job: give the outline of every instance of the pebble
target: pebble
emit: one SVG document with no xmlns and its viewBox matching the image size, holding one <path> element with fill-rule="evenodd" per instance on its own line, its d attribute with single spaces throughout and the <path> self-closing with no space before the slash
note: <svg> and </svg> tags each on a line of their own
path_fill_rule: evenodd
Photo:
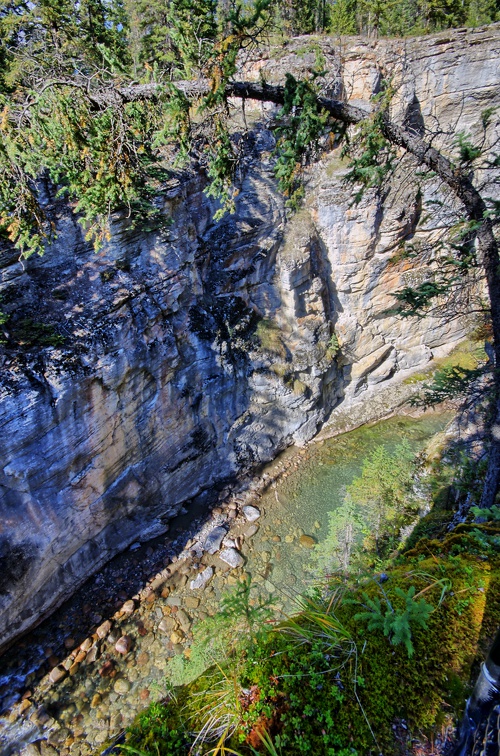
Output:
<svg viewBox="0 0 500 756">
<path fill-rule="evenodd" d="M 67 670 L 62 666 L 57 666 L 52 669 L 49 675 L 50 682 L 55 684 L 64 679 L 67 674 Z"/>
<path fill-rule="evenodd" d="M 181 644 L 184 638 L 183 634 L 180 630 L 176 630 L 172 632 L 170 636 L 170 640 L 174 646 L 178 644 Z"/>
<path fill-rule="evenodd" d="M 121 610 L 120 610 L 122 614 L 127 615 L 128 615 L 132 614 L 135 610 L 135 602 L 132 600 L 128 600 L 122 605 Z"/>
<path fill-rule="evenodd" d="M 166 617 L 159 623 L 158 630 L 166 634 L 170 633 L 174 629 L 176 622 L 173 617 Z"/>
<path fill-rule="evenodd" d="M 123 696 L 130 691 L 130 684 L 128 680 L 124 680 L 120 679 L 121 680 L 117 680 L 113 686 L 113 690 L 120 696 Z"/>
<path fill-rule="evenodd" d="M 108 634 L 111 630 L 112 624 L 110 620 L 107 620 L 96 629 L 96 633 L 99 639 L 104 639 Z"/>
<path fill-rule="evenodd" d="M 112 661 L 108 660 L 104 664 L 99 670 L 99 675 L 104 678 L 106 677 L 110 677 L 114 672 L 114 665 Z"/>
<path fill-rule="evenodd" d="M 117 642 L 121 635 L 121 632 L 117 627 L 110 632 L 106 639 L 109 644 L 113 645 Z"/>
<path fill-rule="evenodd" d="M 142 667 L 146 666 L 149 663 L 150 657 L 148 653 L 144 651 L 142 651 L 137 657 L 137 666 Z"/>
<path fill-rule="evenodd" d="M 259 525 L 255 524 L 251 524 L 248 528 L 245 529 L 243 533 L 244 537 L 249 538 L 253 536 L 257 533 L 259 529 Z"/>
<path fill-rule="evenodd" d="M 176 614 L 176 619 L 179 623 L 183 631 L 186 632 L 188 631 L 191 625 L 191 620 L 189 616 L 180 608 Z"/>
<path fill-rule="evenodd" d="M 244 560 L 240 553 L 235 549 L 225 549 L 220 552 L 219 557 L 222 561 L 229 565 L 233 569 L 241 566 L 244 564 Z"/>
<path fill-rule="evenodd" d="M 214 568 L 212 566 L 208 566 L 208 567 L 198 574 L 190 583 L 190 588 L 193 590 L 203 588 L 210 581 L 213 576 L 214 572 Z"/>
<path fill-rule="evenodd" d="M 99 657 L 100 656 L 100 652 L 99 648 L 97 644 L 94 644 L 90 649 L 86 657 L 86 661 L 90 664 L 95 662 Z"/>
<path fill-rule="evenodd" d="M 115 649 L 119 654 L 125 655 L 131 650 L 133 643 L 132 638 L 127 635 L 122 635 L 118 640 L 115 645 Z"/>
<path fill-rule="evenodd" d="M 195 609 L 199 607 L 200 603 L 200 599 L 191 596 L 187 596 L 185 599 L 184 603 L 187 609 Z"/>
<path fill-rule="evenodd" d="M 203 544 L 203 548 L 207 553 L 211 554 L 215 554 L 219 549 L 223 540 L 227 533 L 227 531 L 224 527 L 218 526 L 209 532 Z"/>
<path fill-rule="evenodd" d="M 244 516 L 247 521 L 251 523 L 255 521 L 260 518 L 261 514 L 260 510 L 258 508 L 251 505 L 245 505 L 242 510 Z"/>
<path fill-rule="evenodd" d="M 108 728 L 101 730 L 100 729 L 97 733 L 94 738 L 94 742 L 98 745 L 103 745 L 101 744 L 105 743 L 108 738 Z"/>
<path fill-rule="evenodd" d="M 317 542 L 315 538 L 309 535 L 304 534 L 300 536 L 299 541 L 301 547 L 313 549 Z"/>
<path fill-rule="evenodd" d="M 18 710 L 19 714 L 21 715 L 30 708 L 31 704 L 31 703 L 28 699 L 24 699 L 20 704 Z"/>
</svg>

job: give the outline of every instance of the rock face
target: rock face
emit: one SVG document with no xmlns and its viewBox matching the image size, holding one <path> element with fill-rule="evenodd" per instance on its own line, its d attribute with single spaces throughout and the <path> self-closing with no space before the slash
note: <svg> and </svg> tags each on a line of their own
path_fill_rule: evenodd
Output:
<svg viewBox="0 0 500 756">
<path fill-rule="evenodd" d="M 410 161 L 405 158 L 382 191 L 367 193 L 359 205 L 352 205 L 353 189 L 342 182 L 346 168 L 335 151 L 311 170 L 305 208 L 288 222 L 272 173 L 273 136 L 265 129 L 266 107 L 247 105 L 248 116 L 257 121 L 248 142 L 236 215 L 212 222 L 214 208 L 203 194 L 203 180 L 192 173 L 171 181 L 161 199 L 164 217 L 173 223 L 166 231 L 148 232 L 132 228 L 127 218 L 113 218 L 110 243 L 96 256 L 67 209 L 60 207 L 58 242 L 41 257 L 20 264 L 17 253 L 7 249 L 0 254 L 1 308 L 12 316 L 6 325 L 7 346 L 1 347 L 0 437 L 0 638 L 4 644 L 49 612 L 110 557 L 130 544 L 166 531 L 169 519 L 200 495 L 206 498 L 223 482 L 272 457 L 288 444 L 308 441 L 335 407 L 355 407 L 385 382 L 396 380 L 462 338 L 468 324 L 458 320 L 446 324 L 439 317 L 403 322 L 387 312 L 393 303 L 389 292 L 426 274 L 398 253 L 404 240 L 431 247 L 452 212 L 449 199 L 432 180 L 419 190 Z M 393 104 L 394 117 L 409 119 L 414 126 L 477 133 L 480 110 L 499 104 L 498 78 L 499 26 L 484 30 L 451 33 L 427 40 L 399 42 L 352 42 L 341 50 L 333 40 L 321 41 L 330 94 L 365 103 L 389 74 L 399 85 Z M 310 69 L 316 53 L 302 52 L 308 41 L 298 39 L 278 61 L 269 59 L 246 65 L 251 76 L 263 68 L 268 81 Z M 448 218 L 422 212 L 431 199 L 442 199 Z M 494 142 L 491 126 L 486 141 Z"/>
</svg>

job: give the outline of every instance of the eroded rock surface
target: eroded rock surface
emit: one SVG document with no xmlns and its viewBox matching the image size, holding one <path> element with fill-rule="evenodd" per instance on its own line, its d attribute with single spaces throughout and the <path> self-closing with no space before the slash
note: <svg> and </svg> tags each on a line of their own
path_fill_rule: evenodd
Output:
<svg viewBox="0 0 500 756">
<path fill-rule="evenodd" d="M 167 232 L 147 232 L 132 228 L 126 218 L 114 218 L 110 243 L 96 256 L 67 209 L 59 208 L 59 241 L 40 258 L 21 263 L 16 252 L 4 250 L 0 257 L 2 310 L 11 315 L 1 356 L 0 437 L 0 637 L 3 645 L 50 611 L 111 556 L 131 544 L 167 530 L 169 519 L 198 497 L 209 503 L 223 482 L 275 456 L 286 444 L 307 442 L 337 405 L 343 411 L 418 368 L 462 338 L 470 325 L 460 319 L 445 323 L 440 316 L 404 322 L 390 313 L 393 291 L 426 275 L 398 253 L 404 240 L 431 248 L 454 213 L 450 199 L 432 180 L 419 188 L 410 159 L 405 158 L 385 188 L 367 193 L 358 205 L 352 204 L 353 190 L 342 181 L 346 168 L 336 151 L 311 170 L 305 207 L 288 223 L 272 172 L 273 135 L 266 130 L 266 107 L 247 105 L 248 114 L 257 122 L 249 138 L 236 214 L 216 224 L 211 219 L 215 210 L 203 193 L 203 179 L 193 173 L 171 181 L 161 201 L 165 218 L 173 221 Z M 478 134 L 481 109 L 499 104 L 498 71 L 500 32 L 497 25 L 486 30 L 458 31 L 426 40 L 398 42 L 321 42 L 330 93 L 366 105 L 385 76 L 399 84 L 393 107 L 394 117 L 409 119 L 416 129 L 440 127 L 442 145 L 451 150 L 459 131 Z M 269 80 L 282 78 L 284 70 L 299 74 L 313 67 L 315 54 L 300 50 L 307 42 L 295 40 L 278 60 L 262 59 L 247 66 L 252 76 L 262 69 Z M 430 215 L 422 210 L 437 198 L 446 209 Z M 498 136 L 493 123 L 486 136 L 488 145 Z M 65 338 L 63 344 L 47 343 L 54 332 Z"/>
</svg>

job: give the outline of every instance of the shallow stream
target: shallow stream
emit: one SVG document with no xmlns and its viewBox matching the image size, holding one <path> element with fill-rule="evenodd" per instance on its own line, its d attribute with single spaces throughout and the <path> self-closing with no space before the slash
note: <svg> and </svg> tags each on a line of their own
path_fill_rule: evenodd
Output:
<svg viewBox="0 0 500 756">
<path fill-rule="evenodd" d="M 90 607 L 90 627 L 87 645 L 91 642 L 96 652 L 81 651 L 83 639 L 76 623 L 91 589 L 87 586 L 51 619 L 0 659 L 0 679 L 4 684 L 4 698 L 15 702 L 0 720 L 0 754 L 17 754 L 30 742 L 25 756 L 88 755 L 117 735 L 146 704 L 165 695 L 165 681 L 169 657 L 182 654 L 192 638 L 192 627 L 197 621 L 217 611 L 222 594 L 235 584 L 244 570 L 265 593 L 273 595 L 279 608 L 285 612 L 293 607 L 294 598 L 306 588 L 313 544 L 322 541 L 328 533 L 328 513 L 340 505 L 346 487 L 361 470 L 363 460 L 379 443 L 392 448 L 406 437 L 416 454 L 451 421 L 452 413 L 430 413 L 420 418 L 396 417 L 311 445 L 305 450 L 290 449 L 264 470 L 259 478 L 242 494 L 233 495 L 225 507 L 217 508 L 203 529 L 205 533 L 220 524 L 228 530 L 246 561 L 242 569 L 232 571 L 216 554 L 193 557 L 198 542 L 196 538 L 169 540 L 169 552 L 162 543 L 125 554 L 114 569 L 93 578 L 93 585 L 114 580 L 115 599 L 119 594 L 116 613 Z M 153 572 L 140 590 L 123 578 L 128 569 L 138 574 L 148 559 Z M 190 589 L 190 581 L 205 567 L 213 566 L 214 575 L 204 588 Z M 243 504 L 253 503 L 260 509 L 261 517 L 251 526 L 241 514 Z M 129 637 L 133 647 L 125 654 L 116 653 L 115 642 L 123 634 Z M 153 573 L 168 564 L 176 570 L 164 584 Z M 49 670 L 55 667 L 65 671 L 60 682 L 50 681 Z M 109 618 L 112 624 L 102 638 L 97 638 L 96 628 Z M 184 548 L 182 560 L 171 555 L 174 547 Z M 132 611 L 125 611 L 124 601 L 133 598 Z M 123 583 L 131 593 L 117 587 Z"/>
</svg>

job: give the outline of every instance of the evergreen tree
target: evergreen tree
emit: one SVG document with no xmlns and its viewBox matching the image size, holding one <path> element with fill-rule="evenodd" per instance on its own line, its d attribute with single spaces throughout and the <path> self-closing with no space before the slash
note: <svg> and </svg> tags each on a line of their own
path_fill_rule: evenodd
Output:
<svg viewBox="0 0 500 756">
<path fill-rule="evenodd" d="M 152 67 L 156 65 L 160 68 L 166 70 L 172 75 L 191 76 L 194 72 L 202 70 L 212 50 L 217 34 L 217 0 L 140 0 L 137 6 L 138 23 L 142 33 L 140 57 Z"/>
<path fill-rule="evenodd" d="M 336 34 L 343 35 L 357 34 L 356 10 L 357 6 L 356 0 L 336 0 L 330 8 L 330 22 L 329 31 Z"/>
</svg>

